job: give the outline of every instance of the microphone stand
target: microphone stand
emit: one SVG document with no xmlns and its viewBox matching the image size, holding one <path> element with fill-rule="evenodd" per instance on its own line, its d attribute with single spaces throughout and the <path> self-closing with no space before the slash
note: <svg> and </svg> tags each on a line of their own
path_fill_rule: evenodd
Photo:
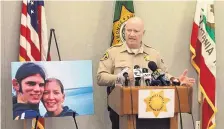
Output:
<svg viewBox="0 0 224 129">
<path fill-rule="evenodd" d="M 54 37 L 54 38 L 56 46 L 58 56 L 59 60 L 60 61 L 61 61 L 61 57 L 59 51 L 57 40 L 56 41 L 55 29 L 50 29 L 50 35 L 48 43 L 47 59 L 47 62 L 50 55 L 50 51 L 52 36 L 53 33 Z M 73 117 L 76 128 L 77 129 L 78 129 L 78 126 L 76 121 L 76 117 L 77 113 L 75 112 L 73 112 Z M 37 118 L 35 119 L 38 119 L 38 115 Z"/>
<path fill-rule="evenodd" d="M 78 129 L 78 126 L 76 120 L 76 114 L 78 113 L 74 112 L 73 113 L 73 117 L 76 128 L 77 129 Z"/>
</svg>

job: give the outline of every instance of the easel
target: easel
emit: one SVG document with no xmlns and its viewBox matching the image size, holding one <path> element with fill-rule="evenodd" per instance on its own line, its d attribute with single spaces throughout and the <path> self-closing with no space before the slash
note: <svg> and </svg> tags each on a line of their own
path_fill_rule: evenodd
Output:
<svg viewBox="0 0 224 129">
<path fill-rule="evenodd" d="M 61 58 L 58 45 L 55 32 L 55 29 L 50 29 L 50 38 L 49 36 L 48 46 L 47 57 L 46 61 L 49 61 L 51 47 L 52 35 L 54 36 L 55 43 L 56 47 L 59 60 L 60 62 L 61 60 Z M 77 129 L 78 129 L 78 126 L 76 121 L 76 117 L 77 113 L 75 112 L 74 112 L 72 117 L 73 117 L 76 128 Z M 37 129 L 37 124 L 39 117 L 39 116 L 36 117 L 35 128 L 33 129 Z"/>
</svg>

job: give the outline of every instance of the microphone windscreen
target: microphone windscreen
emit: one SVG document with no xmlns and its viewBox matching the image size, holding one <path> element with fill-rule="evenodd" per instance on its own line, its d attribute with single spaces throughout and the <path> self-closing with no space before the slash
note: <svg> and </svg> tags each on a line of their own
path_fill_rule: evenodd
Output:
<svg viewBox="0 0 224 129">
<path fill-rule="evenodd" d="M 124 77 L 128 77 L 128 73 L 126 72 L 124 72 L 123 75 Z"/>
<path fill-rule="evenodd" d="M 155 72 L 158 68 L 155 62 L 154 61 L 150 61 L 148 64 L 149 69 L 154 72 L 154 70 Z"/>
<path fill-rule="evenodd" d="M 172 85 L 177 86 L 181 85 L 180 84 L 180 80 L 177 78 L 171 77 L 171 79 L 170 79 L 172 83 Z"/>
<path fill-rule="evenodd" d="M 134 69 L 137 69 L 141 67 L 139 65 L 136 65 L 135 64 Z"/>
<path fill-rule="evenodd" d="M 143 73 L 144 80 L 150 79 L 151 81 L 152 78 L 150 73 Z"/>
<path fill-rule="evenodd" d="M 146 68 L 142 68 L 142 72 L 144 73 L 148 73 L 148 69 Z"/>
<path fill-rule="evenodd" d="M 133 70 L 134 78 L 138 78 L 142 76 L 142 69 L 137 65 L 135 65 Z"/>
</svg>

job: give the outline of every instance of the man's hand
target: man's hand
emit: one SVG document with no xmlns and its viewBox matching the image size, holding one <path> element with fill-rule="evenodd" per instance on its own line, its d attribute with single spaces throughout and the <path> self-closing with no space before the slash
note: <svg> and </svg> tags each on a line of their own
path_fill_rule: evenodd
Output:
<svg viewBox="0 0 224 129">
<path fill-rule="evenodd" d="M 179 80 L 180 80 L 182 86 L 184 84 L 188 86 L 192 86 L 195 82 L 195 80 L 196 79 L 187 77 L 187 73 L 188 71 L 186 68 L 183 73 L 181 73 L 183 74 L 179 76 Z"/>
<path fill-rule="evenodd" d="M 117 79 L 115 83 L 117 85 L 125 85 L 123 84 L 125 81 L 124 73 L 128 73 L 128 81 L 130 78 L 130 73 L 129 75 L 130 71 L 129 73 L 130 69 L 128 67 L 126 68 L 124 68 L 121 72 L 117 74 Z"/>
</svg>

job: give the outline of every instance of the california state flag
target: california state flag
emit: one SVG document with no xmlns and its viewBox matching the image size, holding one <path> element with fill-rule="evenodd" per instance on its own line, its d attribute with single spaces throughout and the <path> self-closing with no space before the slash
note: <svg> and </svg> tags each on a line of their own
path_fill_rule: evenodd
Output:
<svg viewBox="0 0 224 129">
<path fill-rule="evenodd" d="M 216 124 L 215 123 L 215 115 L 217 111 L 216 104 L 216 52 L 215 31 L 214 10 L 214 1 L 208 1 L 198 0 L 197 3 L 196 9 L 193 26 L 191 39 L 190 50 L 192 54 L 192 58 L 191 62 L 194 67 L 198 73 L 199 85 L 200 92 L 202 96 L 201 104 L 202 108 L 202 121 L 201 119 L 202 125 L 202 129 L 214 129 Z"/>
</svg>

